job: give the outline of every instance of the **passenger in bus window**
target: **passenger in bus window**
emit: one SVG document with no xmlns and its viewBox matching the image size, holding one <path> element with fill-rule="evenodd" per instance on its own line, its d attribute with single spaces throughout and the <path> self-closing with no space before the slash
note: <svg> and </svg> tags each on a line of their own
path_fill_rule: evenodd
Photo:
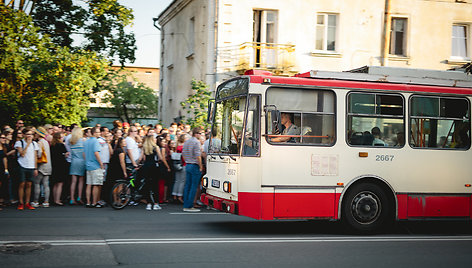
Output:
<svg viewBox="0 0 472 268">
<path fill-rule="evenodd" d="M 404 132 L 398 132 L 397 135 L 396 142 L 395 146 L 397 147 L 401 147 L 404 146 L 405 142 L 405 136 Z"/>
<path fill-rule="evenodd" d="M 381 132 L 379 128 L 377 127 L 373 127 L 375 128 L 372 128 L 371 132 L 374 138 L 373 142 L 372 143 L 373 146 L 387 146 L 387 145 L 381 138 Z"/>
<path fill-rule="evenodd" d="M 300 128 L 297 126 L 293 124 L 293 114 L 281 112 L 281 124 L 285 127 L 283 131 L 282 132 L 281 137 L 276 137 L 271 139 L 272 142 L 289 142 L 293 143 L 297 142 L 296 138 L 294 137 L 289 137 L 291 136 L 300 135 Z"/>
</svg>

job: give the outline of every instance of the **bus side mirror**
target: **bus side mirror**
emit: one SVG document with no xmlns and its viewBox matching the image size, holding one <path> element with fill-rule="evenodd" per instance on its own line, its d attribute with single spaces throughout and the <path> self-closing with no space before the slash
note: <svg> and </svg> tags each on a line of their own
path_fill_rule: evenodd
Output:
<svg viewBox="0 0 472 268">
<path fill-rule="evenodd" d="M 269 112 L 271 112 L 272 126 L 273 133 L 271 134 L 281 134 L 281 115 L 279 111 L 277 110 L 273 110 Z"/>
<path fill-rule="evenodd" d="M 215 100 L 213 99 L 214 100 L 209 100 L 208 103 L 207 120 L 208 123 L 212 124 L 214 119 L 214 114 Z"/>
<path fill-rule="evenodd" d="M 270 135 L 276 134 L 280 134 L 281 132 L 281 115 L 276 106 L 274 105 L 267 105 L 263 107 L 266 114 L 267 121 L 266 128 L 266 133 Z"/>
</svg>

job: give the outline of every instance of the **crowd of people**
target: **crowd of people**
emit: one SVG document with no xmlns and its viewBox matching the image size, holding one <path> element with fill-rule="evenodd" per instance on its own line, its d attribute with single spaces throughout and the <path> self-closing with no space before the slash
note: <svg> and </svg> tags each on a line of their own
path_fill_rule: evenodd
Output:
<svg viewBox="0 0 472 268">
<path fill-rule="evenodd" d="M 185 212 L 197 212 L 202 204 L 199 200 L 201 179 L 205 171 L 205 160 L 210 132 L 198 127 L 191 129 L 190 125 L 172 123 L 167 129 L 159 124 L 141 125 L 137 123 L 131 124 L 114 120 L 112 129 L 98 125 L 94 127 L 82 128 L 76 124 L 65 126 L 59 124 L 34 127 L 24 125 L 23 120 L 18 120 L 15 126 L 3 126 L 0 138 L 0 161 L 4 172 L 0 172 L 0 210 L 6 206 L 16 206 L 18 210 L 33 210 L 39 207 L 46 208 L 51 206 L 80 205 L 90 208 L 101 208 L 114 201 L 111 197 L 111 189 L 117 180 L 129 179 L 132 170 L 138 170 L 137 174 L 146 180 L 143 192 L 143 199 L 139 202 L 130 202 L 130 205 L 138 205 L 142 202 L 147 210 L 161 210 L 160 204 L 172 202 L 182 204 Z"/>
</svg>

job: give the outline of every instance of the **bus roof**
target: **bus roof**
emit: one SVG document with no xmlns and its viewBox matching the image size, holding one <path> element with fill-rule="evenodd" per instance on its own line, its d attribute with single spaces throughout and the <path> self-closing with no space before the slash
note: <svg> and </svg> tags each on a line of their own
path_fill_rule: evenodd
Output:
<svg viewBox="0 0 472 268">
<path fill-rule="evenodd" d="M 295 75 L 295 77 L 282 77 L 263 74 L 257 75 L 249 75 L 251 83 L 257 83 L 295 85 L 318 86 L 357 89 L 382 90 L 414 92 L 454 94 L 467 95 L 472 95 L 472 76 L 460 71 L 442 71 L 418 69 L 372 66 L 367 66 L 360 68 L 345 72 L 313 71 Z"/>
</svg>

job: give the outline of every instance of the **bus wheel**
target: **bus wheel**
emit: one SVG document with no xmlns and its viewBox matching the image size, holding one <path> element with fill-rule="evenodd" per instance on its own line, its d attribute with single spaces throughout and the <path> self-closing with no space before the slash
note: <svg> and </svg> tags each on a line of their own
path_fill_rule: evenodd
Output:
<svg viewBox="0 0 472 268">
<path fill-rule="evenodd" d="M 391 218 L 390 218 L 392 207 L 384 190 L 376 184 L 366 183 L 362 183 L 353 186 L 346 195 L 343 202 L 342 211 L 342 219 L 345 224 L 354 231 L 362 233 L 370 233 L 375 232 L 387 227 L 391 222 Z"/>
</svg>

